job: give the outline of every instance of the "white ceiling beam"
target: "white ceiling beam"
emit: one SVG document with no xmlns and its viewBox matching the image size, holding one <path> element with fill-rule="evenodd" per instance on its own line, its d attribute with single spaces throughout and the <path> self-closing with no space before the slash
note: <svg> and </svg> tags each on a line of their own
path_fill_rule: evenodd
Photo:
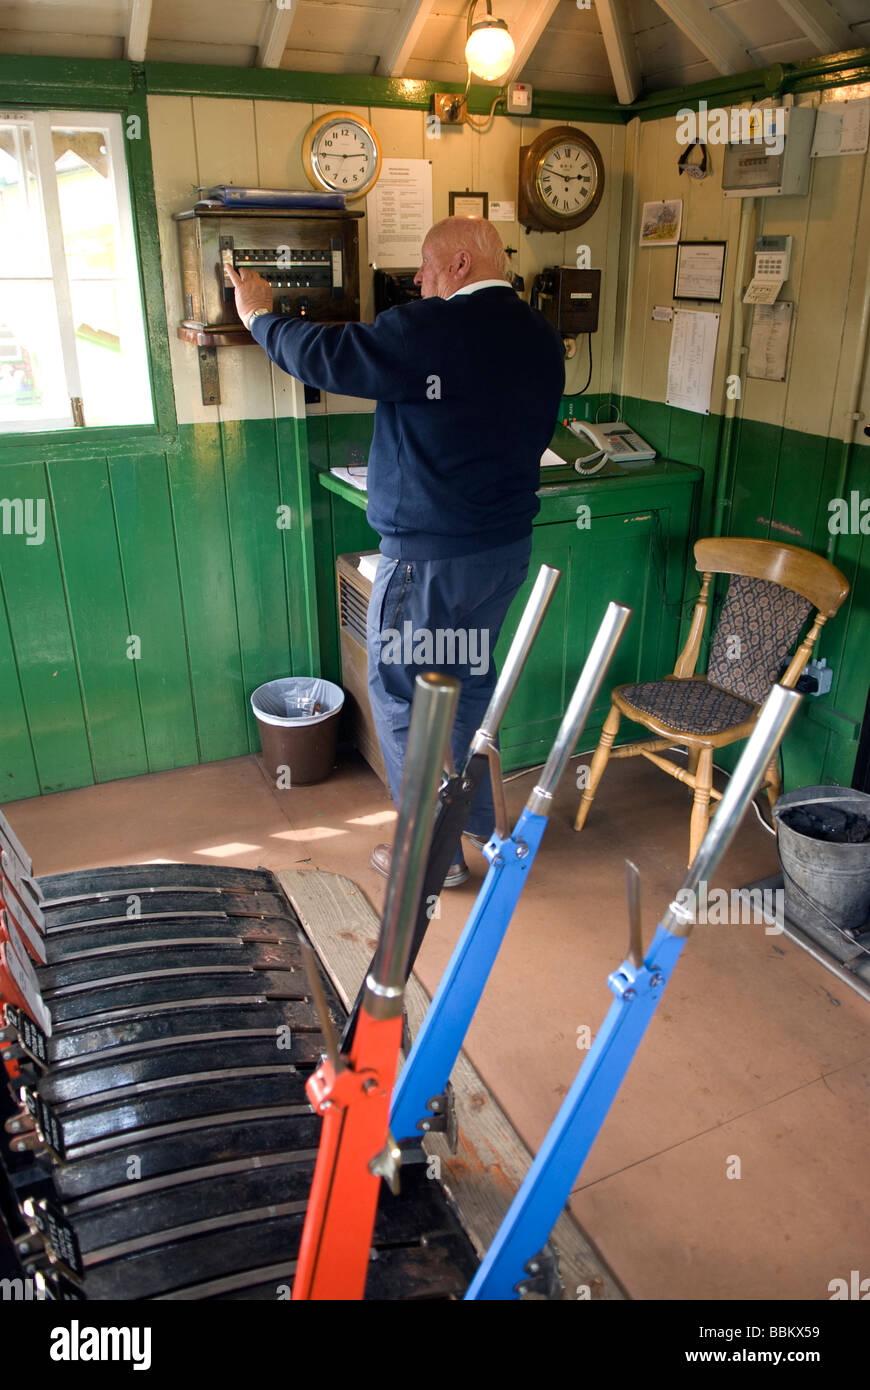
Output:
<svg viewBox="0 0 870 1390">
<path fill-rule="evenodd" d="M 825 55 L 854 47 L 854 38 L 848 26 L 826 0 L 779 0 L 780 6 L 812 42 L 819 53 Z"/>
<path fill-rule="evenodd" d="M 127 61 L 136 62 L 144 61 L 146 51 L 152 6 L 152 0 L 132 0 L 130 8 L 128 29 L 125 41 L 124 57 Z"/>
<path fill-rule="evenodd" d="M 509 26 L 515 46 L 515 55 L 511 68 L 498 85 L 504 85 L 516 81 L 520 73 L 528 61 L 544 30 L 558 7 L 560 0 L 536 0 L 531 4 L 524 4 L 521 11 L 524 24 L 513 23 Z"/>
<path fill-rule="evenodd" d="M 406 0 L 397 17 L 397 21 L 390 47 L 380 56 L 376 69 L 376 75 L 387 77 L 401 77 L 404 73 L 405 69 L 433 7 L 434 0 Z"/>
<path fill-rule="evenodd" d="M 596 0 L 596 12 L 618 99 L 621 104 L 632 103 L 639 94 L 641 82 L 640 69 L 633 35 L 628 25 L 624 0 Z"/>
<path fill-rule="evenodd" d="M 295 13 L 295 0 L 269 0 L 267 14 L 260 33 L 256 63 L 256 67 L 269 68 L 279 68 L 284 53 Z"/>
<path fill-rule="evenodd" d="M 753 61 L 744 47 L 737 41 L 719 18 L 710 12 L 704 0 L 655 0 L 658 6 L 706 57 L 720 74 L 727 75 L 745 71 L 753 66 Z"/>
</svg>

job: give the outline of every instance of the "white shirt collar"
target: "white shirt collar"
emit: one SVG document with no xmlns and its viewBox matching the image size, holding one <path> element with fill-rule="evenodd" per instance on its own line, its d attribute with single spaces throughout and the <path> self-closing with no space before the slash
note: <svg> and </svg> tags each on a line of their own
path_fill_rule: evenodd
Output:
<svg viewBox="0 0 870 1390">
<path fill-rule="evenodd" d="M 509 281 L 502 279 L 484 279 L 463 287 L 455 291 L 453 295 L 447 297 L 448 300 L 458 296 L 470 294 L 482 289 L 491 287 L 512 288 Z"/>
</svg>

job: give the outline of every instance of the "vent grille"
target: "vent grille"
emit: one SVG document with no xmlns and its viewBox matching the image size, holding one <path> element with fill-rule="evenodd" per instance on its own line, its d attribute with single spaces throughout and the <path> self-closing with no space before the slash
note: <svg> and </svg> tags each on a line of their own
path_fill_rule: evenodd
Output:
<svg viewBox="0 0 870 1390">
<path fill-rule="evenodd" d="M 366 646 L 367 617 L 368 597 L 362 593 L 343 576 L 339 574 L 339 612 L 341 628 L 358 641 L 362 646 Z"/>
</svg>

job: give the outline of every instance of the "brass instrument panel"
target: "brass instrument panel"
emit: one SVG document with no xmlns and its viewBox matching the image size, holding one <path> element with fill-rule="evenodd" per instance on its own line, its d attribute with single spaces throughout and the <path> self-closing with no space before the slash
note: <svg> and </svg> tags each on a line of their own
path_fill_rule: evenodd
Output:
<svg viewBox="0 0 870 1390">
<path fill-rule="evenodd" d="M 201 205 L 176 215 L 181 257 L 183 318 L 178 328 L 179 337 L 198 346 L 203 403 L 216 405 L 220 401 L 216 348 L 255 343 L 236 313 L 234 292 L 226 267 L 255 269 L 273 287 L 275 312 L 319 322 L 343 322 L 359 320 L 359 212 L 269 210 Z"/>
</svg>

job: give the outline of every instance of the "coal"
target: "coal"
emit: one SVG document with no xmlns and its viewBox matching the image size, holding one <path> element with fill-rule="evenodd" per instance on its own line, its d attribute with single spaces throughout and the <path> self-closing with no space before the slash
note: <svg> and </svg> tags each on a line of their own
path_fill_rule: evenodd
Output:
<svg viewBox="0 0 870 1390">
<path fill-rule="evenodd" d="M 840 809 L 834 805 L 817 804 L 796 806 L 782 814 L 781 820 L 793 831 L 811 838 L 829 843 L 856 844 L 870 843 L 870 819 L 857 813 Z"/>
</svg>

